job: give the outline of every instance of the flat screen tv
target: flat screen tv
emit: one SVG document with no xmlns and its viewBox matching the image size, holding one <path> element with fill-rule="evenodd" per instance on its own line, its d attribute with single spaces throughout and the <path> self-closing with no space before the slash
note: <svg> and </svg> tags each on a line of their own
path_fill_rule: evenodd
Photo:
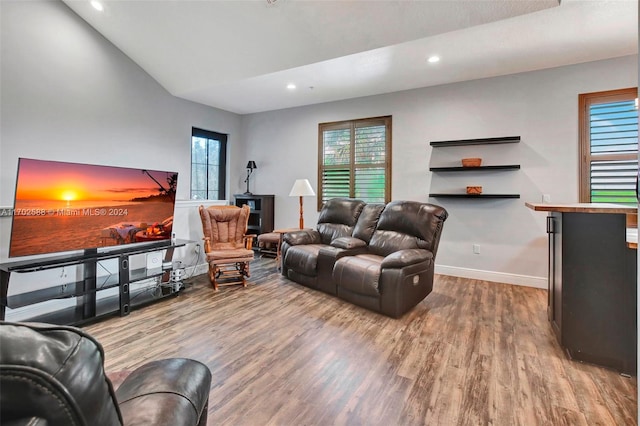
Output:
<svg viewBox="0 0 640 426">
<path fill-rule="evenodd" d="M 82 250 L 95 253 L 99 248 L 140 243 L 158 242 L 171 238 L 178 173 L 175 172 L 19 158 L 9 255 L 15 257 Z"/>
</svg>

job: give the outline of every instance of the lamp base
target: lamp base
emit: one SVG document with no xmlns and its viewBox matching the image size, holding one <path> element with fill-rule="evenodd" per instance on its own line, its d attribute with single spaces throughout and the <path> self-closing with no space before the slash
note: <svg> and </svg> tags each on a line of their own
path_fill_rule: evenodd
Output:
<svg viewBox="0 0 640 426">
<path fill-rule="evenodd" d="M 246 191 L 248 192 L 244 192 L 243 195 L 253 195 L 253 193 Z"/>
<path fill-rule="evenodd" d="M 300 209 L 299 207 L 300 214 L 299 223 L 299 227 L 301 230 L 304 229 L 304 225 L 303 206 L 303 197 L 301 196 L 299 197 L 299 201 Z"/>
</svg>

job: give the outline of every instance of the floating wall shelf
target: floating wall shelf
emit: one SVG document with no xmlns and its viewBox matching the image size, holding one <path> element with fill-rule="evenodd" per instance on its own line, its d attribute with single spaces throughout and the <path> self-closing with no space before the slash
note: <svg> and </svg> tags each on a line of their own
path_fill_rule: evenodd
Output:
<svg viewBox="0 0 640 426">
<path fill-rule="evenodd" d="M 441 147 L 498 144 L 519 143 L 521 139 L 520 136 L 509 136 L 507 137 L 500 137 L 442 141 L 433 141 L 429 144 L 435 148 Z M 491 165 L 489 166 L 467 167 L 459 166 L 437 167 L 430 167 L 430 171 L 435 172 L 472 172 L 510 170 L 519 170 L 521 165 Z M 491 199 L 515 199 L 520 198 L 520 194 L 478 194 L 456 193 L 432 193 L 428 196 L 436 198 L 463 198 L 468 199 L 472 198 L 476 199 L 480 198 Z"/>
<path fill-rule="evenodd" d="M 516 170 L 520 169 L 520 165 L 493 165 L 491 166 L 465 167 L 460 166 L 446 167 L 431 167 L 429 171 L 438 172 L 457 172 L 461 171 L 466 172 L 480 171 L 497 170 Z"/>
<path fill-rule="evenodd" d="M 520 194 L 477 194 L 455 193 L 432 193 L 428 196 L 436 198 L 480 198 L 503 199 L 515 199 L 520 198 Z"/>
<path fill-rule="evenodd" d="M 501 144 L 512 143 L 520 143 L 520 136 L 510 136 L 508 137 L 499 137 L 491 138 L 471 139 L 460 140 L 438 141 L 431 141 L 430 145 L 434 147 L 460 146 L 471 145 Z"/>
</svg>

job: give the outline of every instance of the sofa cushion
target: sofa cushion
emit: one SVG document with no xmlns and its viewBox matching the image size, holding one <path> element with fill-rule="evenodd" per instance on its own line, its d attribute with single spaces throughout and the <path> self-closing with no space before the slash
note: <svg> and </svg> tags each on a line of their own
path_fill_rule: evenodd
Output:
<svg viewBox="0 0 640 426">
<path fill-rule="evenodd" d="M 375 230 L 381 214 L 385 207 L 385 204 L 368 204 L 364 206 L 353 231 L 353 237 L 358 238 L 368 244 Z"/>
<path fill-rule="evenodd" d="M 358 219 L 365 204 L 362 200 L 343 198 L 334 198 L 327 201 L 323 207 L 319 215 L 317 229 L 321 236 L 323 244 L 330 244 L 332 240 L 340 237 L 351 236 Z"/>
<path fill-rule="evenodd" d="M 389 203 L 382 212 L 379 219 L 369 245 L 371 252 L 383 256 L 402 249 L 426 249 L 431 251 L 435 257 L 443 224 L 447 216 L 446 210 L 441 207 L 429 204 L 411 201 L 395 201 Z"/>
<path fill-rule="evenodd" d="M 334 240 L 342 237 L 346 237 L 350 236 L 353 230 L 353 226 L 343 224 L 325 223 L 318 223 L 317 227 L 317 231 L 320 235 L 323 244 L 328 245 Z"/>
<path fill-rule="evenodd" d="M 207 261 L 219 260 L 223 260 L 236 259 L 238 258 L 246 260 L 246 258 L 253 258 L 255 253 L 251 250 L 244 248 L 234 248 L 236 249 L 222 250 L 213 250 L 207 253 Z"/>
<path fill-rule="evenodd" d="M 333 279 L 338 287 L 346 289 L 354 293 L 371 296 L 379 296 L 379 282 L 382 258 L 383 257 L 369 254 L 361 254 L 363 255 L 347 256 L 339 259 L 336 263 L 333 270 Z"/>
<path fill-rule="evenodd" d="M 297 272 L 297 273 L 309 276 L 317 276 L 317 265 L 318 253 L 320 249 L 327 246 L 320 244 L 307 244 L 303 245 L 290 247 L 286 252 L 285 257 L 285 263 L 288 268 Z"/>
</svg>

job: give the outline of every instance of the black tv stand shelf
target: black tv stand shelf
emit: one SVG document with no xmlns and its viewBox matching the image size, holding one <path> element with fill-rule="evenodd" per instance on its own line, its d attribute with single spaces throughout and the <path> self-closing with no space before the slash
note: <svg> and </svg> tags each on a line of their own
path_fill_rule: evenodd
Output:
<svg viewBox="0 0 640 426">
<path fill-rule="evenodd" d="M 79 254 L 55 256 L 30 260 L 24 260 L 0 264 L 0 319 L 4 320 L 7 307 L 13 309 L 37 304 L 56 299 L 76 298 L 75 306 L 39 315 L 29 320 L 68 325 L 78 325 L 96 320 L 102 317 L 118 313 L 122 316 L 129 314 L 131 306 L 139 306 L 178 293 L 180 289 L 173 286 L 170 279 L 174 249 L 193 242 L 186 240 L 178 240 L 172 243 L 169 239 L 128 247 L 112 248 L 102 252 L 91 251 Z M 31 291 L 8 296 L 11 274 L 24 274 L 64 268 L 69 266 L 77 266 L 82 268 L 82 277 L 78 280 Z M 148 254 L 166 249 L 162 264 L 152 268 L 130 268 L 131 256 Z M 98 264 L 111 259 L 118 259 L 118 273 L 98 276 Z M 146 280 L 156 279 L 160 276 L 160 285 L 143 288 L 132 289 L 130 285 Z M 113 296 L 97 297 L 100 292 L 118 287 L 118 294 Z"/>
</svg>

